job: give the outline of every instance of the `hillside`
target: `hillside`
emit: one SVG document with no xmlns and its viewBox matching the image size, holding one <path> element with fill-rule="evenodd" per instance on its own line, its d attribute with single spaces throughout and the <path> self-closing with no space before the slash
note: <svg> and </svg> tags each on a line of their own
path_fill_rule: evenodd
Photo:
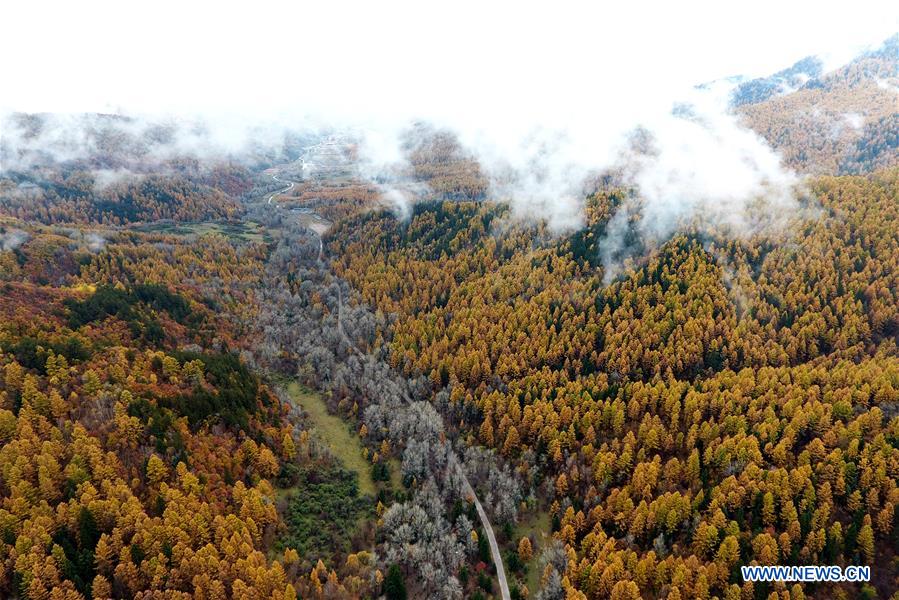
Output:
<svg viewBox="0 0 899 600">
<path fill-rule="evenodd" d="M 688 234 L 676 237 L 610 287 L 602 287 L 602 273 L 590 261 L 608 215 L 608 198 L 594 197 L 594 228 L 565 240 L 539 243 L 540 231 L 495 226 L 505 211 L 495 204 L 450 203 L 420 204 L 408 225 L 385 215 L 363 215 L 343 223 L 331 236 L 341 275 L 359 289 L 365 301 L 397 315 L 390 362 L 410 376 L 421 374 L 450 390 L 451 413 L 466 434 L 497 451 L 538 490 L 534 510 L 550 512 L 554 535 L 570 554 L 565 572 L 570 586 L 592 598 L 615 597 L 623 588 L 645 597 L 699 597 L 748 593 L 733 568 L 740 563 L 867 563 L 879 571 L 879 588 L 889 590 L 896 584 L 896 478 L 899 372 L 896 343 L 899 332 L 899 251 L 895 235 L 899 204 L 899 170 L 866 176 L 817 179 L 813 189 L 825 212 L 782 247 L 758 239 L 738 242 Z M 765 598 L 768 588 L 757 585 L 754 594 Z"/>
<path fill-rule="evenodd" d="M 719 72 L 723 59 L 764 63 L 824 39 L 813 25 L 824 6 L 790 24 L 756 8 L 720 20 L 676 6 L 663 18 L 566 15 L 552 9 L 477 12 L 458 23 L 455 4 L 411 27 L 418 14 L 383 20 L 384 6 L 349 11 L 322 2 L 298 12 L 259 10 L 180 12 L 146 11 L 123 34 L 60 17 L 28 55 L 3 66 L 12 106 L 63 105 L 61 111 L 0 114 L 0 597 L 21 600 L 806 600 L 899 600 L 899 35 L 833 71 L 812 55 L 768 77 L 691 87 L 693 75 Z M 870 568 L 868 579 L 751 581 L 746 566 Z M 138 96 L 166 117 L 71 110 Z M 44 48 L 84 85 L 38 68 Z M 170 25 L 192 43 L 158 43 Z M 733 88 L 729 105 L 713 92 Z M 771 34 L 789 24 L 790 40 Z"/>
<path fill-rule="evenodd" d="M 184 123 L 157 122 L 117 115 L 85 113 L 67 115 L 14 113 L 4 116 L 0 126 L 0 215 L 48 224 L 72 223 L 114 225 L 163 220 L 186 221 L 226 220 L 234 217 L 242 210 L 238 199 L 252 190 L 258 179 L 251 170 L 268 164 L 264 155 L 253 148 L 229 155 L 217 148 L 206 132 Z M 285 153 L 298 143 L 285 134 Z"/>
<path fill-rule="evenodd" d="M 764 80 L 757 80 L 738 86 L 734 100 L 737 111 L 747 125 L 756 131 L 781 152 L 787 165 L 800 171 L 817 174 L 858 174 L 896 165 L 899 161 L 899 38 L 893 36 L 879 49 L 861 56 L 833 72 L 818 75 L 813 62 L 800 62 L 791 69 Z"/>
</svg>

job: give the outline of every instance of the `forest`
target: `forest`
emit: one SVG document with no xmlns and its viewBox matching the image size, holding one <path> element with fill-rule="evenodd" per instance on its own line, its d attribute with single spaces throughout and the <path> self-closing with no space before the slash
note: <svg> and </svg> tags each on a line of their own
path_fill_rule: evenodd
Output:
<svg viewBox="0 0 899 600">
<path fill-rule="evenodd" d="M 774 234 L 752 230 L 744 235 L 694 219 L 664 239 L 648 240 L 639 231 L 640 190 L 613 173 L 599 173 L 586 189 L 583 224 L 561 232 L 544 219 L 524 219 L 495 192 L 489 172 L 450 130 L 416 121 L 400 139 L 404 162 L 376 180 L 362 175 L 363 144 L 330 132 L 284 140 L 285 149 L 206 159 L 167 153 L 176 131 L 107 115 L 85 116 L 91 150 L 76 159 L 21 145 L 0 175 L 0 596 L 33 600 L 415 598 L 549 600 L 899 598 L 899 151 L 895 94 L 876 82 L 896 76 L 896 37 L 882 48 L 828 73 L 813 59 L 735 88 L 732 115 L 769 142 L 802 177 L 802 200 Z M 753 583 L 742 580 L 741 565 L 870 565 L 871 582 Z M 55 124 L 48 115 L 17 115 L 16 126 L 34 141 Z M 385 199 L 388 190 L 409 192 L 406 216 Z M 614 249 L 609 239 L 624 206 L 630 207 Z"/>
<path fill-rule="evenodd" d="M 820 65 L 811 60 L 803 61 L 767 80 L 757 80 L 743 83 L 732 100 L 748 125 L 782 153 L 786 164 L 801 171 L 820 175 L 833 174 L 857 174 L 895 166 L 899 139 L 895 93 L 887 82 L 896 77 L 896 58 L 899 53 L 899 35 L 893 35 L 878 49 L 868 52 L 835 71 L 822 74 Z M 792 87 L 799 88 L 785 94 L 775 92 Z"/>
</svg>

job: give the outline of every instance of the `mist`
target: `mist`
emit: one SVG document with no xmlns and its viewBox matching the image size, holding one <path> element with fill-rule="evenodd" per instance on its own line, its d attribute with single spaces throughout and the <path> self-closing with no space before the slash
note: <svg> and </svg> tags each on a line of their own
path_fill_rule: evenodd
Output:
<svg viewBox="0 0 899 600">
<path fill-rule="evenodd" d="M 633 188 L 640 207 L 624 204 L 612 218 L 599 250 L 607 282 L 620 270 L 624 234 L 634 227 L 644 246 L 652 247 L 686 226 L 728 231 L 736 235 L 763 234 L 796 209 L 795 193 L 800 177 L 781 166 L 780 157 L 757 135 L 739 124 L 729 108 L 730 85 L 720 85 L 691 87 L 663 96 L 647 94 L 642 101 L 627 93 L 596 105 L 581 98 L 566 109 L 545 104 L 543 117 L 535 118 L 504 110 L 496 101 L 460 113 L 440 105 L 422 106 L 413 119 L 372 114 L 354 117 L 334 113 L 285 115 L 282 122 L 256 122 L 252 115 L 108 115 L 82 114 L 4 115 L 0 146 L 3 171 L 25 171 L 55 163 L 84 162 L 91 167 L 95 194 L 113 185 L 168 168 L 166 162 L 186 157 L 204 161 L 238 160 L 253 168 L 288 161 L 287 142 L 292 135 L 320 139 L 328 130 L 357 148 L 356 175 L 380 188 L 383 203 L 401 220 L 408 219 L 414 202 L 435 197 L 433 190 L 409 177 L 407 144 L 415 121 L 454 135 L 467 155 L 477 162 L 489 182 L 488 198 L 510 205 L 512 219 L 545 223 L 551 233 L 561 235 L 583 226 L 587 184 L 591 178 L 613 171 L 619 174 L 619 184 Z M 765 213 L 778 218 L 758 221 L 759 202 L 765 202 Z M 636 150 L 633 141 L 638 131 L 646 146 Z"/>
<path fill-rule="evenodd" d="M 30 168 L 48 157 L 61 162 L 96 155 L 99 144 L 116 141 L 132 159 L 97 166 L 99 186 L 179 156 L 270 164 L 289 159 L 284 144 L 289 137 L 337 132 L 359 148 L 358 175 L 380 186 L 384 203 L 401 219 L 409 218 L 411 205 L 431 192 L 400 174 L 408 170 L 402 137 L 416 121 L 452 132 L 488 176 L 490 198 L 510 204 L 512 218 L 542 222 L 559 235 L 584 225 L 585 182 L 611 169 L 624 175 L 621 184 L 632 187 L 640 206 L 625 205 L 614 215 L 599 249 L 608 274 L 615 272 L 624 230 L 632 227 L 650 247 L 686 226 L 728 231 L 735 235 L 761 235 L 780 226 L 780 217 L 795 212 L 798 176 L 782 166 L 778 154 L 735 119 L 728 104 L 730 84 L 696 85 L 738 74 L 749 78 L 773 73 L 810 54 L 845 58 L 878 44 L 897 28 L 896 15 L 881 1 L 852 12 L 808 3 L 760 5 L 737 24 L 723 7 L 702 1 L 682 6 L 591 8 L 565 4 L 550 11 L 544 6 L 462 6 L 435 17 L 414 4 L 309 6 L 294 11 L 263 2 L 252 10 L 216 10 L 216 27 L 208 27 L 209 9 L 201 3 L 179 8 L 179 19 L 170 20 L 166 9 L 140 15 L 149 21 L 136 33 L 116 11 L 63 8 L 46 33 L 73 48 L 65 57 L 15 51 L 33 45 L 17 31 L 0 43 L 8 79 L 17 84 L 2 101 L 7 114 L 0 130 L 1 170 Z M 37 133 L 7 117 L 12 111 L 53 111 Z M 166 30 L 180 44 L 160 44 L 144 31 Z M 632 140 L 636 131 L 645 132 L 649 146 L 636 152 Z M 128 118 L 85 119 L 85 112 L 114 113 Z M 41 8 L 28 6 L 20 18 L 37 18 Z M 66 18 L 83 25 L 75 38 Z"/>
<path fill-rule="evenodd" d="M 141 171 L 159 167 L 168 161 L 187 157 L 202 160 L 240 160 L 252 166 L 286 159 L 285 148 L 295 133 L 288 122 L 262 122 L 249 115 L 245 117 L 209 117 L 193 114 L 122 113 L 118 114 L 88 113 L 38 113 L 0 112 L 0 171 L 22 171 L 57 164 L 84 162 L 91 168 L 97 186 L 104 187 L 138 177 Z"/>
<path fill-rule="evenodd" d="M 17 249 L 29 239 L 29 234 L 22 230 L 15 228 L 0 228 L 0 248 L 4 251 L 11 251 Z"/>
</svg>

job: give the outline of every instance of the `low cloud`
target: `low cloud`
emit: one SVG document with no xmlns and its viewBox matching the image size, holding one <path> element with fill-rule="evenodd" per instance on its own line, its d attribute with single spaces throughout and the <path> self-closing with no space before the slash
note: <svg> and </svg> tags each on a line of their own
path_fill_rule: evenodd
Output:
<svg viewBox="0 0 899 600">
<path fill-rule="evenodd" d="M 843 120 L 853 129 L 857 131 L 861 130 L 865 124 L 865 116 L 857 113 L 847 113 L 843 115 Z"/>
<path fill-rule="evenodd" d="M 29 234 L 21 229 L 13 228 L 9 228 L 4 231 L 0 230 L 0 248 L 4 251 L 11 251 L 17 249 L 29 239 Z"/>
<path fill-rule="evenodd" d="M 249 164 L 284 160 L 294 132 L 288 124 L 230 117 L 218 117 L 214 120 L 191 116 L 77 113 L 49 113 L 31 114 L 13 112 L 0 115 L 0 171 L 23 171 L 55 164 L 82 163 L 84 167 L 93 169 L 99 186 L 133 172 L 140 172 L 160 168 L 167 161 L 189 157 L 201 160 L 240 160 Z"/>
<path fill-rule="evenodd" d="M 97 253 L 103 250 L 107 242 L 103 236 L 94 232 L 92 232 L 85 235 L 85 241 L 89 250 L 93 253 Z"/>
<path fill-rule="evenodd" d="M 139 173 L 135 173 L 127 169 L 122 168 L 118 169 L 98 169 L 91 171 L 94 179 L 93 188 L 94 193 L 101 194 L 109 188 L 117 185 L 142 179 L 146 175 Z"/>
<path fill-rule="evenodd" d="M 701 230 L 726 230 L 735 235 L 759 234 L 780 225 L 781 216 L 796 211 L 795 191 L 800 178 L 781 165 L 780 157 L 756 134 L 741 125 L 729 109 L 730 85 L 719 84 L 687 89 L 666 101 L 630 102 L 626 96 L 595 105 L 581 101 L 566 112 L 549 106 L 543 118 L 528 117 L 520 111 L 506 114 L 488 101 L 482 112 L 435 110 L 424 131 L 447 131 L 456 137 L 463 152 L 477 162 L 489 185 L 489 198 L 510 204 L 512 218 L 545 222 L 552 233 L 565 233 L 583 226 L 587 184 L 601 174 L 615 171 L 635 193 L 612 218 L 599 250 L 608 281 L 620 268 L 619 260 L 632 245 L 621 238 L 628 230 L 647 248 L 658 244 L 688 225 Z M 25 169 L 50 162 L 87 161 L 93 167 L 94 191 L 100 193 L 111 185 L 139 177 L 150 166 L 179 157 L 240 160 L 250 164 L 260 155 L 286 161 L 285 145 L 291 134 L 315 141 L 303 154 L 307 175 L 327 176 L 329 171 L 345 169 L 348 146 L 355 148 L 352 172 L 380 188 L 383 200 L 400 219 L 407 219 L 416 200 L 433 196 L 433 191 L 411 177 L 412 166 L 409 162 L 410 132 L 417 131 L 410 118 L 343 120 L 322 115 L 314 119 L 289 119 L 290 125 L 262 125 L 231 118 L 218 121 L 167 118 L 147 119 L 101 115 L 14 115 L 5 117 L 1 152 L 6 170 Z M 845 123 L 851 126 L 862 117 L 846 114 Z"/>
<path fill-rule="evenodd" d="M 704 231 L 726 231 L 736 236 L 776 233 L 797 209 L 796 191 L 802 181 L 759 136 L 742 125 L 730 110 L 729 101 L 734 79 L 697 88 L 668 81 L 664 85 L 622 70 L 620 86 L 612 78 L 606 94 L 587 94 L 588 86 L 565 87 L 574 74 L 567 70 L 557 75 L 540 56 L 536 58 L 544 70 L 512 81 L 508 92 L 500 95 L 423 95 L 413 90 L 366 98 L 367 111 L 353 113 L 302 106 L 265 121 L 247 115 L 125 117 L 105 115 L 9 115 L 4 118 L 0 155 L 5 170 L 27 169 L 51 161 L 87 161 L 94 170 L 95 191 L 153 170 L 153 166 L 183 156 L 206 160 L 237 160 L 249 165 L 274 164 L 298 157 L 304 144 L 339 150 L 328 158 L 307 155 L 306 175 L 326 174 L 328 160 L 348 160 L 338 152 L 353 146 L 355 175 L 379 187 L 384 202 L 401 219 L 408 218 L 416 201 L 437 194 L 415 179 L 408 155 L 408 133 L 415 123 L 426 123 L 435 130 L 451 132 L 487 179 L 489 198 L 509 204 L 512 218 L 545 222 L 552 233 L 565 234 L 585 224 L 584 207 L 589 183 L 610 172 L 619 173 L 619 182 L 633 192 L 612 217 L 598 248 L 608 281 L 620 269 L 622 261 L 635 246 L 652 248 L 687 227 Z M 845 115 L 846 127 L 859 125 L 860 115 Z"/>
</svg>

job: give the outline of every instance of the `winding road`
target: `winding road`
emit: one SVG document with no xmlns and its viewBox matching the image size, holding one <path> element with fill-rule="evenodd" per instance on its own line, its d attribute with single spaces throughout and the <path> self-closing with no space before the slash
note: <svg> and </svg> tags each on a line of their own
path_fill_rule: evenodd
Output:
<svg viewBox="0 0 899 600">
<path fill-rule="evenodd" d="M 268 196 L 267 203 L 271 205 L 275 196 L 285 193 L 290 190 L 295 186 L 295 182 L 291 181 L 287 181 L 279 179 L 276 174 L 272 174 L 272 177 L 275 181 L 283 183 L 290 183 L 287 187 L 272 193 Z"/>
<path fill-rule="evenodd" d="M 499 546 L 497 542 L 493 529 L 485 511 L 467 477 L 462 466 L 456 458 L 455 454 L 451 454 L 451 459 L 461 475 L 465 493 L 469 495 L 473 500 L 475 507 L 483 528 L 487 536 L 491 554 L 495 567 L 499 583 L 501 596 L 503 600 L 511 600 L 510 593 Z"/>
<path fill-rule="evenodd" d="M 481 524 L 487 536 L 491 554 L 500 588 L 500 593 L 502 600 L 511 600 L 506 574 L 500 551 L 493 528 L 485 511 L 476 493 L 455 453 L 450 452 L 450 461 L 462 478 L 463 494 L 473 500 Z M 337 315 L 337 329 L 343 339 L 354 352 L 361 356 L 365 355 L 345 332 L 342 321 L 343 305 L 342 289 L 338 282 L 337 289 L 338 298 Z M 277 174 L 273 172 L 272 177 L 275 181 L 290 184 L 283 189 L 272 193 L 267 197 L 267 204 L 272 205 L 275 197 L 289 191 L 295 186 L 295 182 L 278 178 Z M 323 243 L 322 236 L 323 232 L 307 223 L 306 227 L 318 237 L 319 243 L 319 250 L 318 261 L 323 264 Z M 413 401 L 404 390 L 390 378 L 386 380 L 408 403 Z M 314 212 L 306 213 L 323 223 L 329 222 Z M 305 172 L 308 164 L 305 159 L 300 159 Z"/>
</svg>

